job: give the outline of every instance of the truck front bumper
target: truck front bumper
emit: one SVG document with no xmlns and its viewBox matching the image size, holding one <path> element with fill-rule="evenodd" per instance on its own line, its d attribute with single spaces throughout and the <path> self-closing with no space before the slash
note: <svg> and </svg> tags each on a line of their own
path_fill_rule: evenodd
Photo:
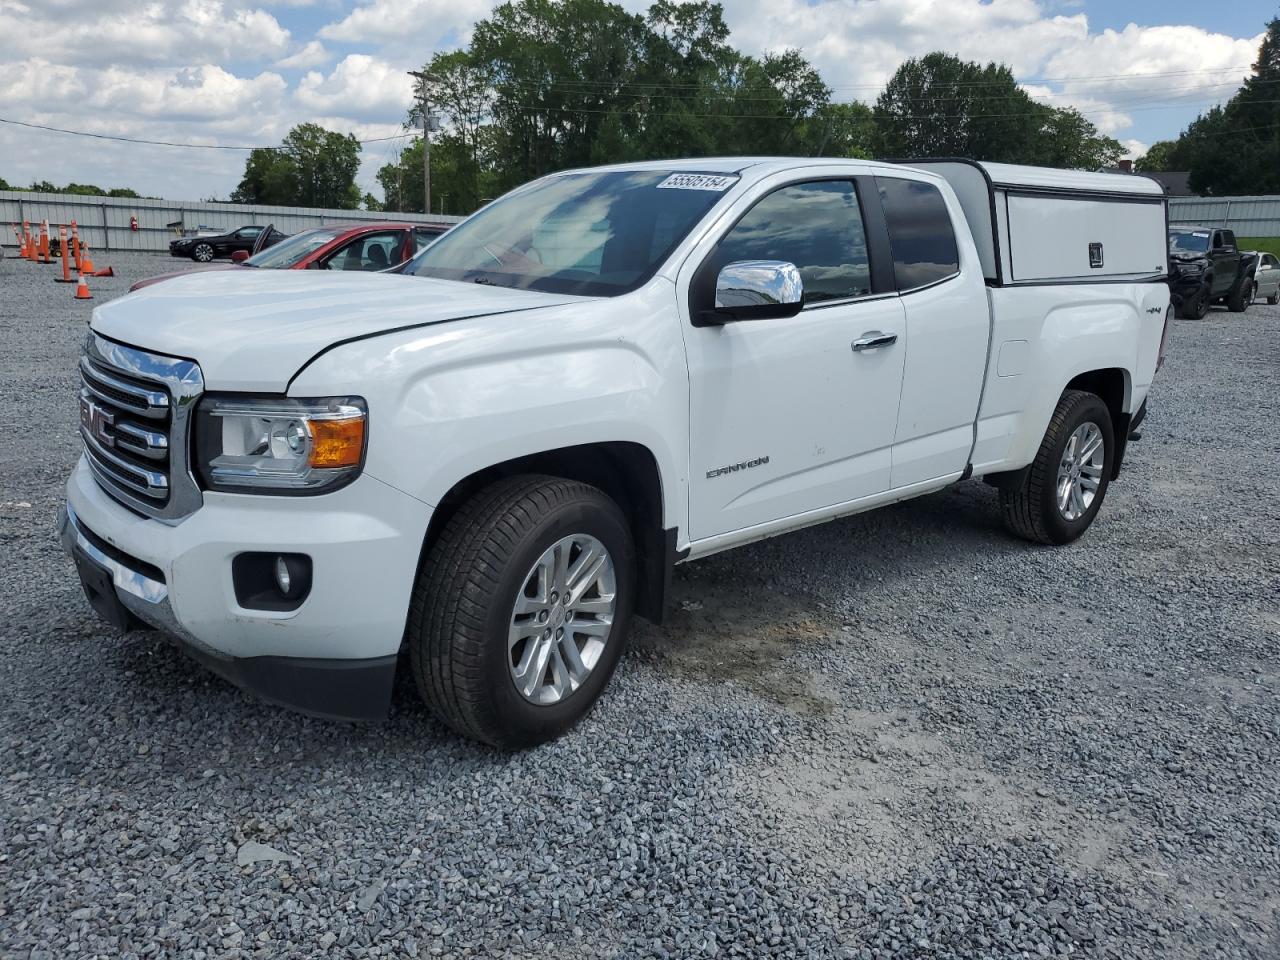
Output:
<svg viewBox="0 0 1280 960">
<path fill-rule="evenodd" d="M 272 702 L 313 715 L 352 720 L 380 719 L 386 715 L 419 555 L 430 514 L 428 506 L 366 475 L 337 493 L 319 497 L 265 497 L 206 493 L 204 507 L 175 525 L 141 517 L 117 503 L 99 487 L 82 459 L 67 484 L 67 503 L 58 518 L 60 540 L 75 562 L 87 599 L 103 619 L 124 631 L 142 625 L 163 631 L 195 659 L 233 683 Z M 291 612 L 248 609 L 238 603 L 232 579 L 232 559 L 242 552 L 304 553 L 313 561 L 312 588 L 301 606 Z"/>
</svg>

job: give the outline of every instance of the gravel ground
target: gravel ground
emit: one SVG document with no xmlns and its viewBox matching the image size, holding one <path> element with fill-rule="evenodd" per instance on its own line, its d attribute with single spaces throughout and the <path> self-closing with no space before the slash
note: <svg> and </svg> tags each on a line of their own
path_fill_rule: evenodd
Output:
<svg viewBox="0 0 1280 960">
<path fill-rule="evenodd" d="M 1204 322 L 1179 321 L 1144 431 L 1092 532 L 1068 549 L 1032 548 L 1000 531 L 993 492 L 979 482 L 681 567 L 675 614 L 667 628 L 642 628 L 599 709 L 559 743 L 506 756 L 448 735 L 402 682 L 389 723 L 362 727 L 309 720 L 257 702 L 194 666 L 157 634 L 114 635 L 93 618 L 51 531 L 63 479 L 78 455 L 72 371 L 89 309 L 39 267 L 0 261 L 0 395 L 23 419 L 0 449 L 0 685 L 0 956 L 13 957 L 699 956 L 1257 958 L 1280 956 L 1280 633 L 1279 310 L 1257 304 L 1244 316 L 1214 310 Z M 176 260 L 100 254 L 121 276 L 93 282 L 97 303 Z"/>
</svg>

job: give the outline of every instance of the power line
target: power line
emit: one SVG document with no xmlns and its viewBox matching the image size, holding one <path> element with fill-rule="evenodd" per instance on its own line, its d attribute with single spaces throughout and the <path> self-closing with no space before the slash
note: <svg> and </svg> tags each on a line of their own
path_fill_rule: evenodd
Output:
<svg viewBox="0 0 1280 960">
<path fill-rule="evenodd" d="M 1248 75 L 1249 69 L 1245 67 L 1228 67 L 1199 70 L 1076 76 L 1047 77 L 1036 80 L 1014 80 L 1020 84 L 1060 84 L 1080 82 L 1159 79 L 1171 77 L 1184 77 L 1196 75 L 1233 73 L 1242 77 Z M 633 81 L 629 84 L 634 87 L 671 88 L 701 88 L 703 83 L 678 83 L 667 81 L 645 82 Z M 567 80 L 554 80 L 555 84 L 602 88 L 607 89 L 618 85 L 610 81 L 590 80 Z M 955 81 L 949 86 L 970 87 L 1004 86 L 1008 83 L 1008 79 L 989 80 Z M 883 89 L 884 83 L 831 86 L 830 90 Z"/>
<path fill-rule="evenodd" d="M 148 139 L 73 130 L 0 117 L 0 123 L 4 123 L 34 129 L 82 137 L 129 143 L 195 149 L 204 149 L 242 151 L 263 150 L 278 150 L 283 149 L 280 145 L 262 146 L 254 146 L 188 143 Z M 391 136 L 358 140 L 360 144 L 378 143 L 412 136 L 411 131 Z"/>
</svg>

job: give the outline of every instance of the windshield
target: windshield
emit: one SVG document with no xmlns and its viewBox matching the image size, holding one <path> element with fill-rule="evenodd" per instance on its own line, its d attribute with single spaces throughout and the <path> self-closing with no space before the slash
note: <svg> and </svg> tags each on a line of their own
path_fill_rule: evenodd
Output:
<svg viewBox="0 0 1280 960">
<path fill-rule="evenodd" d="M 1209 249 L 1210 231 L 1169 231 L 1169 253 L 1204 253 Z"/>
<path fill-rule="evenodd" d="M 308 255 L 336 238 L 337 232 L 318 229 L 297 234 L 261 251 L 245 261 L 246 265 L 261 268 L 284 269 L 294 266 Z"/>
<path fill-rule="evenodd" d="M 662 171 L 619 171 L 562 175 L 540 181 L 496 201 L 444 235 L 424 250 L 404 271 L 421 276 L 489 284 L 565 294 L 612 296 L 633 290 L 649 279 L 684 236 L 738 178 L 733 176 Z"/>
</svg>

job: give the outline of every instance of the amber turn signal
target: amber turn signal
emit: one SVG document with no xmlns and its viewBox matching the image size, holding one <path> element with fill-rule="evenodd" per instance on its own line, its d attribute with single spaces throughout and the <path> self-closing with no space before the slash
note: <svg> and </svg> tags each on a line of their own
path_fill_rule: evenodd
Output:
<svg viewBox="0 0 1280 960">
<path fill-rule="evenodd" d="M 308 421 L 312 434 L 312 448 L 308 464 L 314 468 L 337 468 L 357 466 L 361 463 L 365 432 L 365 417 L 363 415 L 342 419 L 318 419 Z"/>
</svg>

